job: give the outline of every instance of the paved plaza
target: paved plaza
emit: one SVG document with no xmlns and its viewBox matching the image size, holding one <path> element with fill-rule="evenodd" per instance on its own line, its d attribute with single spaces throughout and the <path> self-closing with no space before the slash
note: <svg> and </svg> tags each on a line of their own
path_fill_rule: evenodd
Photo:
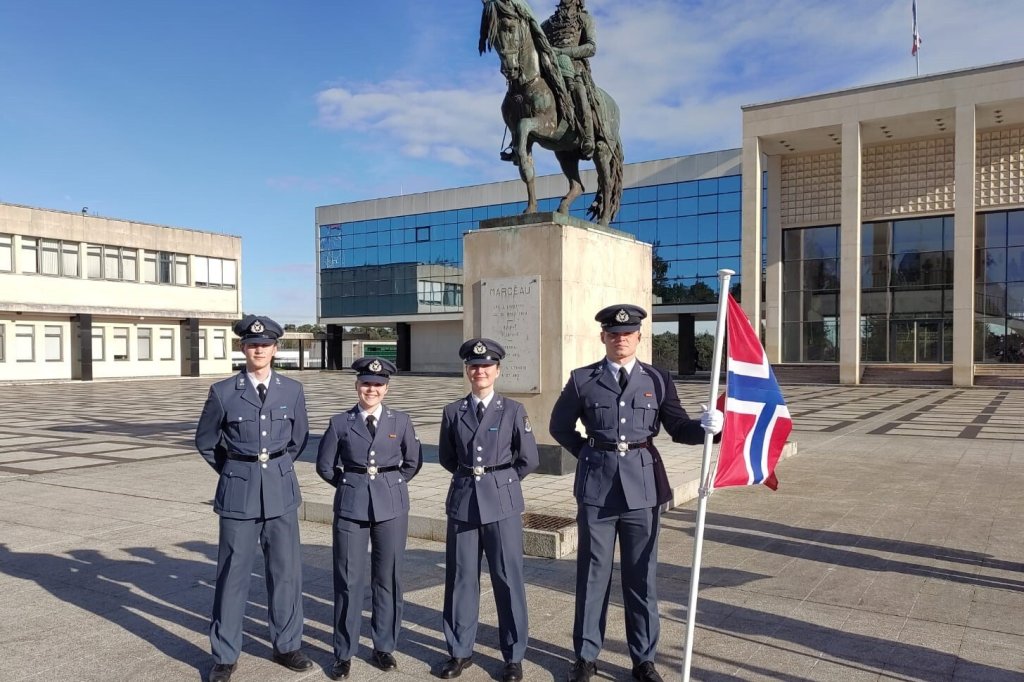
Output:
<svg viewBox="0 0 1024 682">
<path fill-rule="evenodd" d="M 786 386 L 799 452 L 779 465 L 780 490 L 732 489 L 715 492 L 709 503 L 693 675 L 694 680 L 1024 680 L 1024 390 L 815 386 Z M 210 504 L 217 477 L 192 449 L 192 431 L 212 378 L 0 386 L 6 418 L 0 428 L 0 674 L 0 680 L 202 680 L 211 665 L 206 634 L 215 570 L 217 523 Z M 679 492 L 694 488 L 701 448 L 671 445 L 660 436 L 679 504 L 663 516 L 658 587 L 663 621 L 658 666 L 668 681 L 679 677 L 697 504 Z M 354 660 L 352 680 L 423 679 L 447 657 L 441 632 L 444 548 L 440 541 L 411 538 L 407 555 L 405 628 L 397 654 L 400 672 L 382 673 L 363 660 Z M 561 558 L 526 558 L 532 639 L 524 668 L 527 680 L 561 679 L 573 657 L 571 645 L 575 553 Z M 441 405 L 464 394 L 459 378 L 396 376 L 386 403 L 411 413 L 426 452 L 424 469 L 410 486 L 414 516 L 424 521 L 442 520 L 448 476 L 435 461 Z M 320 667 L 331 664 L 330 526 L 309 521 L 302 523 L 307 649 Z M 354 403 L 351 373 L 294 373 L 306 386 L 312 436 L 298 468 L 309 519 L 320 515 L 332 492 L 311 470 L 318 437 L 330 416 Z M 254 578 L 237 680 L 326 680 L 323 670 L 295 674 L 271 663 L 262 582 Z M 461 678 L 471 682 L 496 679 L 501 671 L 494 606 L 485 572 L 480 634 L 474 665 Z M 524 485 L 530 513 L 571 519 L 571 476 L 533 476 Z M 616 575 L 599 679 L 628 680 L 629 670 Z M 706 399 L 707 384 L 680 383 L 683 404 L 695 412 Z M 546 415 L 531 415 L 535 424 L 546 424 Z"/>
</svg>

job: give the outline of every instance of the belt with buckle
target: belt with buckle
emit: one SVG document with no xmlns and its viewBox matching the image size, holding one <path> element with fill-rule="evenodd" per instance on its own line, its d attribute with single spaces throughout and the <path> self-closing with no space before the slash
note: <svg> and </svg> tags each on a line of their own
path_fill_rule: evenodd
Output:
<svg viewBox="0 0 1024 682">
<path fill-rule="evenodd" d="M 486 466 L 478 465 L 471 467 L 459 464 L 459 470 L 464 473 L 471 475 L 480 476 L 490 472 L 508 469 L 512 467 L 512 462 L 502 464 L 493 466 Z"/>
<path fill-rule="evenodd" d="M 372 465 L 368 467 L 354 466 L 349 466 L 347 465 L 343 467 L 344 472 L 349 473 L 347 472 L 366 474 L 373 476 L 382 473 L 400 470 L 400 466 L 396 465 L 390 466 L 378 466 Z"/>
<path fill-rule="evenodd" d="M 257 462 L 255 461 L 264 462 L 279 457 L 285 454 L 286 450 L 281 450 L 273 453 L 261 453 L 258 455 L 247 455 L 232 453 L 227 454 L 226 459 L 231 460 L 238 461 Z"/>
<path fill-rule="evenodd" d="M 617 442 L 597 442 L 592 438 L 587 439 L 587 445 L 594 450 L 601 451 L 612 451 L 625 452 L 631 450 L 646 448 L 650 446 L 650 442 L 646 440 L 638 442 L 627 442 L 623 441 Z"/>
</svg>

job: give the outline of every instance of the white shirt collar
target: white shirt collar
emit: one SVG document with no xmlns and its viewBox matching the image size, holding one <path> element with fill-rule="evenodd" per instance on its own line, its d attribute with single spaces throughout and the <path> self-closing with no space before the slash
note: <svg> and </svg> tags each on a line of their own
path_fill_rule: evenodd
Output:
<svg viewBox="0 0 1024 682">
<path fill-rule="evenodd" d="M 269 388 L 270 383 L 273 376 L 273 371 L 271 370 L 268 374 L 266 379 L 262 382 L 257 379 L 253 373 L 247 371 L 246 374 L 250 382 L 254 388 L 261 384 Z"/>
<path fill-rule="evenodd" d="M 378 424 L 380 421 L 380 417 L 383 411 L 382 403 L 379 403 L 373 411 L 367 412 L 360 407 L 360 417 L 365 421 L 368 416 L 373 416 Z"/>
<path fill-rule="evenodd" d="M 482 402 L 485 410 L 488 408 L 490 403 L 495 396 L 495 392 L 492 390 L 490 394 L 486 397 L 482 399 L 476 398 L 478 397 L 471 393 L 471 398 L 474 410 L 476 409 L 477 404 Z"/>
<path fill-rule="evenodd" d="M 630 361 L 624 365 L 618 364 L 607 358 L 606 359 L 606 363 L 613 376 L 617 377 L 620 367 L 625 367 L 630 376 L 637 361 L 635 355 Z"/>
</svg>

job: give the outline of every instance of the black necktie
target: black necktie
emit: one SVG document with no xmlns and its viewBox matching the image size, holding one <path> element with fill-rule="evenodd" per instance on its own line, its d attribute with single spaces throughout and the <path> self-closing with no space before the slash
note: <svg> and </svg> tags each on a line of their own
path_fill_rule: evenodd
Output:
<svg viewBox="0 0 1024 682">
<path fill-rule="evenodd" d="M 485 407 L 482 401 L 477 403 L 476 412 L 476 416 L 479 424 L 482 422 L 483 416 L 485 411 Z"/>
<path fill-rule="evenodd" d="M 620 367 L 618 374 L 618 382 L 621 390 L 625 390 L 629 380 L 629 374 L 625 367 Z"/>
<path fill-rule="evenodd" d="M 367 429 L 372 437 L 375 437 L 376 432 L 375 419 L 374 415 L 368 415 L 365 420 Z"/>
<path fill-rule="evenodd" d="M 256 386 L 257 390 L 261 403 L 265 402 L 266 395 L 267 389 L 265 385 L 261 383 Z"/>
</svg>

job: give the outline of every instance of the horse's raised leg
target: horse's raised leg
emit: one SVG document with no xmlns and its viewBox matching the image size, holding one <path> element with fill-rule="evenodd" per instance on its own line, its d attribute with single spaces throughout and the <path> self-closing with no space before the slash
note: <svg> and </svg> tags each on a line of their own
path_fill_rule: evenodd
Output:
<svg viewBox="0 0 1024 682">
<path fill-rule="evenodd" d="M 569 187 L 568 191 L 561 201 L 557 209 L 557 213 L 568 214 L 572 204 L 584 191 L 584 187 L 581 180 L 579 172 L 579 156 L 576 152 L 558 151 L 555 155 L 569 183 Z"/>
<path fill-rule="evenodd" d="M 524 213 L 537 213 L 537 202 L 535 188 L 535 175 L 534 162 L 532 156 L 532 142 L 529 137 L 536 127 L 535 119 L 528 118 L 520 120 L 518 127 L 517 142 L 516 149 L 519 160 L 520 177 L 527 187 L 528 203 Z"/>
</svg>

